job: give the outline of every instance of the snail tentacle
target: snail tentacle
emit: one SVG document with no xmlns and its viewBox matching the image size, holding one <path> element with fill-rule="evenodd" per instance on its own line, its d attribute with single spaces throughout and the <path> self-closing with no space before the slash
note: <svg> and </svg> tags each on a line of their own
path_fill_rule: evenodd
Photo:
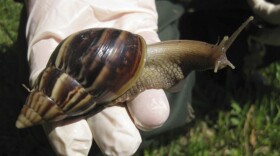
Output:
<svg viewBox="0 0 280 156">
<path fill-rule="evenodd" d="M 241 31 L 245 29 L 245 27 L 255 18 L 252 16 L 250 16 L 245 22 L 241 24 L 241 25 L 230 37 L 230 38 L 227 36 L 224 37 L 222 41 L 218 44 L 217 49 L 217 53 L 221 54 L 220 55 L 220 57 L 218 57 L 215 63 L 214 72 L 217 73 L 218 69 L 221 69 L 225 67 L 225 66 L 229 66 L 233 69 L 235 69 L 234 65 L 227 59 L 226 54 L 227 51 L 232 44 L 240 33 L 241 33 Z"/>
</svg>

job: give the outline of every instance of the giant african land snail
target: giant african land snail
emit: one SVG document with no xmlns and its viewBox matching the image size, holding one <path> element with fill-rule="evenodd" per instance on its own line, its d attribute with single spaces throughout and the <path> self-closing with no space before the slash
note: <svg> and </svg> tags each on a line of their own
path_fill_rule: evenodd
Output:
<svg viewBox="0 0 280 156">
<path fill-rule="evenodd" d="M 214 69 L 214 73 L 227 66 L 234 67 L 227 59 L 226 52 L 237 36 L 254 17 L 249 17 L 236 31 L 230 38 L 226 36 L 218 45 L 214 45 L 203 42 L 188 40 L 178 40 L 161 42 L 151 45 L 147 45 L 141 36 L 122 30 L 107 28 L 97 28 L 84 30 L 71 35 L 61 42 L 54 51 L 46 67 L 40 74 L 23 107 L 16 123 L 16 127 L 23 128 L 38 124 L 45 122 L 52 122 L 84 116 L 92 115 L 107 106 L 131 100 L 136 97 L 139 93 L 147 89 L 158 88 L 169 89 L 187 76 L 190 71 L 197 70 Z"/>
</svg>

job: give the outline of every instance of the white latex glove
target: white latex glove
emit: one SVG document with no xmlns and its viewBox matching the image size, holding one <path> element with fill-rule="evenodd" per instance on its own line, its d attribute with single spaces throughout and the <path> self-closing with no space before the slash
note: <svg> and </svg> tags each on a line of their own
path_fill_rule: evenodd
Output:
<svg viewBox="0 0 280 156">
<path fill-rule="evenodd" d="M 157 28 L 157 14 L 154 0 L 101 0 L 42 0 L 29 0 L 27 3 L 29 19 L 27 25 L 28 53 L 28 58 L 31 73 L 30 80 L 32 85 L 39 73 L 44 69 L 51 54 L 60 41 L 74 32 L 88 28 L 99 27 L 112 27 L 127 30 L 142 35 L 148 43 L 158 42 L 159 40 L 156 32 Z M 90 149 L 93 138 L 105 154 L 110 155 L 132 155 L 137 149 L 141 142 L 141 137 L 135 125 L 140 128 L 147 130 L 161 126 L 166 120 L 169 114 L 169 105 L 166 96 L 162 90 L 148 90 L 141 94 L 128 105 L 129 114 L 126 108 L 118 106 L 114 106 L 106 109 L 99 113 L 89 118 L 69 123 L 62 122 L 53 124 L 44 125 L 45 130 L 49 137 L 50 142 L 58 155 L 87 155 Z"/>
</svg>

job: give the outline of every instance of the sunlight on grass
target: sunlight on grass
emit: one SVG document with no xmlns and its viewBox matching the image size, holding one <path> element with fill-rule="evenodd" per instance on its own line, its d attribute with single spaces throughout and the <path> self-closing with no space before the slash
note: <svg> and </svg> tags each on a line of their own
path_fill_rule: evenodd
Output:
<svg viewBox="0 0 280 156">
<path fill-rule="evenodd" d="M 20 17 L 20 13 L 22 6 L 20 3 L 16 3 L 12 0 L 1 0 L 0 11 L 0 46 L 1 52 L 6 52 L 6 49 L 1 46 L 11 47 L 16 40 L 18 27 Z"/>
</svg>

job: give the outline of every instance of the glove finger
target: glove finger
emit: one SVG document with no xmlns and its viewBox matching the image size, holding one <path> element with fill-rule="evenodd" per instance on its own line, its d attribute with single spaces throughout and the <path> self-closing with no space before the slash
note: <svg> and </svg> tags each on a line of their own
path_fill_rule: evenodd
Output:
<svg viewBox="0 0 280 156">
<path fill-rule="evenodd" d="M 48 124 L 44 124 L 43 127 L 45 131 L 46 134 L 48 135 L 49 141 L 53 148 L 57 154 L 58 155 L 67 155 L 84 156 L 88 155 L 90 149 L 92 144 L 92 135 L 89 127 L 85 119 L 81 119 L 79 120 L 73 121 L 72 120 L 70 124 L 69 121 L 65 121 L 54 123 Z"/>
<path fill-rule="evenodd" d="M 88 124 L 92 132 L 93 137 L 100 149 L 107 155 L 133 155 L 139 147 L 142 140 L 140 134 L 138 130 L 133 123 L 125 107 L 119 106 L 113 106 L 105 109 L 99 113 L 87 119 Z"/>
<path fill-rule="evenodd" d="M 144 92 L 140 94 L 132 101 L 127 104 L 128 109 L 137 127 L 142 130 L 152 130 L 152 129 L 160 127 L 167 119 L 169 115 L 170 111 L 168 100 L 163 90 L 159 89 L 160 90 L 152 89 Z"/>
</svg>

